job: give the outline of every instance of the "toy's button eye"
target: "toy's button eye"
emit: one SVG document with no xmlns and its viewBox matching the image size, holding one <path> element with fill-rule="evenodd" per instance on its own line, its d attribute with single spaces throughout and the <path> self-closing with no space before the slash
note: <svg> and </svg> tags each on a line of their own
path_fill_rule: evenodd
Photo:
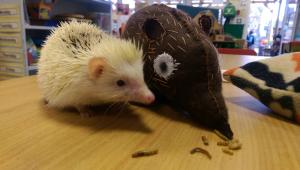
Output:
<svg viewBox="0 0 300 170">
<path fill-rule="evenodd" d="M 170 55 L 166 53 L 164 53 L 159 55 L 154 59 L 153 67 L 155 72 L 155 73 L 166 80 L 170 78 L 170 77 L 176 69 L 177 71 L 177 66 L 180 64 L 175 62 L 177 61 Z"/>
<path fill-rule="evenodd" d="M 125 82 L 123 80 L 119 80 L 115 83 L 120 87 L 121 87 L 125 85 Z"/>
</svg>

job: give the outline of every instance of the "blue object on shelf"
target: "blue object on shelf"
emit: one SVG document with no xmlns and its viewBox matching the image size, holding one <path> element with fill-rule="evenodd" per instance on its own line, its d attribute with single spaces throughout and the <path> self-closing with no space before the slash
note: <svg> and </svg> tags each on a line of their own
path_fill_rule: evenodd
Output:
<svg viewBox="0 0 300 170">
<path fill-rule="evenodd" d="M 45 21 L 43 25 L 46 26 L 55 27 L 59 25 L 59 21 L 51 19 L 46 21 Z"/>
<path fill-rule="evenodd" d="M 106 1 L 102 0 L 57 0 L 54 4 L 52 9 L 50 13 L 50 16 L 53 17 L 57 15 L 79 14 L 83 14 L 81 15 L 97 12 L 110 13 L 111 11 L 111 2 Z"/>
<path fill-rule="evenodd" d="M 212 12 L 215 17 L 215 18 L 219 18 L 219 10 L 217 9 L 212 8 L 196 7 L 186 5 L 178 4 L 177 5 L 177 9 L 179 9 L 185 12 L 191 16 L 192 18 L 196 16 L 199 12 L 203 11 L 207 11 L 208 10 Z"/>
</svg>

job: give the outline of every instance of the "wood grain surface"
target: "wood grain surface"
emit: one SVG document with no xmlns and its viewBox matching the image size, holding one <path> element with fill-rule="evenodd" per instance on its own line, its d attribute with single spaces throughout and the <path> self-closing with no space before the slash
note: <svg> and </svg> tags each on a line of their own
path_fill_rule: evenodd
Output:
<svg viewBox="0 0 300 170">
<path fill-rule="evenodd" d="M 228 69 L 240 66 L 250 62 L 256 61 L 269 58 L 271 57 L 261 56 L 241 55 L 236 55 L 224 54 L 220 54 L 219 60 L 221 65 L 222 69 Z"/>
<path fill-rule="evenodd" d="M 164 104 L 147 108 L 139 106 L 116 106 L 109 110 L 105 107 L 97 108 L 97 115 L 92 118 L 83 118 L 73 110 L 57 110 L 45 107 L 38 89 L 35 76 L 0 82 L 0 170 L 63 169 L 80 169 L 85 170 L 96 169 L 155 170 L 159 169 L 166 170 L 170 169 L 175 170 L 271 170 L 300 170 L 300 126 L 287 121 L 271 113 L 271 111 L 246 93 L 228 83 L 224 83 L 224 94 L 229 112 L 230 122 L 236 138 L 243 143 L 242 149 L 234 152 L 233 156 L 222 153 L 222 147 L 215 145 L 221 139 L 210 131 L 198 126 L 183 115 Z M 136 151 L 145 149 L 159 149 L 159 154 L 150 157 L 132 158 L 131 154 Z M 190 150 L 198 146 L 208 150 L 212 156 L 211 161 L 203 154 L 189 154 Z M 209 146 L 205 146 L 200 139 L 203 135 L 207 136 L 210 142 Z"/>
</svg>

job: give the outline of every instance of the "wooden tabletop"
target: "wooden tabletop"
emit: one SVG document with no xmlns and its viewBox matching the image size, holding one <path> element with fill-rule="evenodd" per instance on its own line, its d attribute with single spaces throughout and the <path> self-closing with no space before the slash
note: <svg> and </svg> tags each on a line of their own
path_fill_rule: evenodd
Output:
<svg viewBox="0 0 300 170">
<path fill-rule="evenodd" d="M 240 66 L 250 62 L 257 61 L 262 59 L 266 59 L 271 57 L 259 56 L 254 56 L 246 55 L 240 56 L 242 55 L 237 55 L 221 54 L 219 58 L 220 64 L 223 70 L 224 69 L 228 69 Z"/>
<path fill-rule="evenodd" d="M 73 110 L 63 111 L 47 108 L 43 103 L 37 85 L 35 76 L 17 79 L 0 82 L 0 170 L 15 169 L 19 170 L 38 169 L 98 169 L 155 170 L 159 169 L 186 170 L 268 170 L 300 170 L 300 126 L 284 120 L 274 115 L 264 106 L 248 94 L 228 83 L 224 83 L 224 94 L 229 111 L 230 123 L 236 137 L 243 143 L 242 149 L 235 152 L 233 156 L 222 153 L 220 146 L 215 145 L 220 140 L 214 133 L 196 126 L 181 114 L 164 105 L 155 106 L 150 108 L 131 106 L 119 113 L 119 109 L 115 108 L 105 112 L 105 108 L 100 108 L 98 115 L 92 118 L 82 118 Z M 158 149 L 159 153 L 155 156 L 138 158 L 132 158 L 131 154 L 136 151 L 144 149 Z M 201 154 L 190 155 L 190 150 L 198 146 L 206 149 L 213 155 L 211 160 Z M 203 135 L 207 136 L 210 142 L 209 146 L 203 145 L 201 139 Z M 249 56 L 241 56 L 237 58 L 253 58 Z"/>
</svg>

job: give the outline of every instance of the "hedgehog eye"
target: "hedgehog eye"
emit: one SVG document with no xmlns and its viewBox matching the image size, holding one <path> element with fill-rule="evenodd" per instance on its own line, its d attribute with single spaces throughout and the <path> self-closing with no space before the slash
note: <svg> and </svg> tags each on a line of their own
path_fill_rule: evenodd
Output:
<svg viewBox="0 0 300 170">
<path fill-rule="evenodd" d="M 162 53 L 155 58 L 153 62 L 153 66 L 155 73 L 159 74 L 158 75 L 166 80 L 170 78 L 170 77 L 177 68 L 177 66 L 181 63 L 176 63 L 176 60 L 170 55 L 166 53 Z"/>
<path fill-rule="evenodd" d="M 125 81 L 120 79 L 121 80 L 117 80 L 116 82 L 117 86 L 121 87 L 124 86 L 125 86 L 126 82 L 125 84 Z"/>
</svg>

